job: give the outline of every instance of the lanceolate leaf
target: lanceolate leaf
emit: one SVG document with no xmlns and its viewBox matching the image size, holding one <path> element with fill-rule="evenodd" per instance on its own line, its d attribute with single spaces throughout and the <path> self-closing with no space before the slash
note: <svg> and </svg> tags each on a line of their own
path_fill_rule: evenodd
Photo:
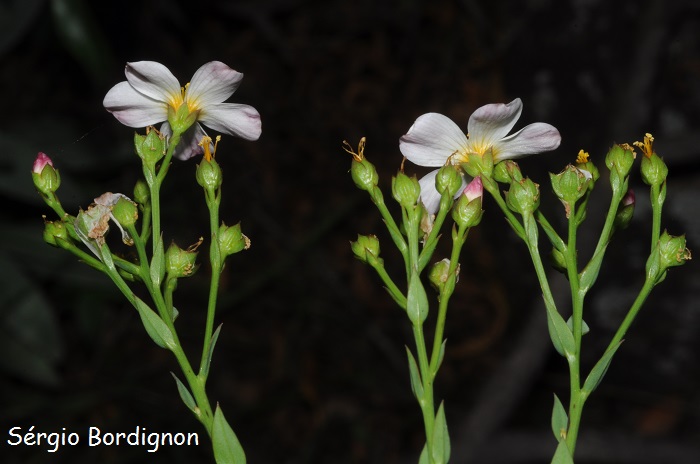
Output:
<svg viewBox="0 0 700 464">
<path fill-rule="evenodd" d="M 568 427 L 568 417 L 566 411 L 558 397 L 554 394 L 554 403 L 551 420 L 552 430 L 554 434 L 556 440 L 561 440 L 565 437 Z"/>
<path fill-rule="evenodd" d="M 217 464 L 246 464 L 246 459 L 245 454 L 239 440 L 226 420 L 218 404 L 217 405 L 214 415 L 212 430 L 212 440 L 214 455 Z"/>
<path fill-rule="evenodd" d="M 550 336 L 555 348 L 560 355 L 567 357 L 574 354 L 575 350 L 575 344 L 572 332 L 571 331 L 557 310 L 545 301 L 546 305 L 548 326 Z"/>
<path fill-rule="evenodd" d="M 187 388 L 172 371 L 171 374 L 175 380 L 177 385 L 178 391 L 183 402 L 192 412 L 199 416 L 197 412 L 197 406 L 195 401 L 191 394 Z"/>
<path fill-rule="evenodd" d="M 597 387 L 607 371 L 614 355 L 620 346 L 622 342 L 619 342 L 618 344 L 608 349 L 592 369 L 585 381 L 582 390 L 589 396 Z"/>
<path fill-rule="evenodd" d="M 417 364 L 413 355 L 408 347 L 406 347 L 407 357 L 408 355 L 410 377 L 411 383 L 411 387 L 415 397 L 420 402 L 423 400 L 424 392 L 419 371 Z"/>
<path fill-rule="evenodd" d="M 566 443 L 564 439 L 560 440 L 552 460 L 550 464 L 574 464 L 574 462 Z"/>
<path fill-rule="evenodd" d="M 143 324 L 148 334 L 157 345 L 163 348 L 170 349 L 175 348 L 174 336 L 168 327 L 158 315 L 145 303 L 137 297 L 133 297 L 135 298 L 134 304 L 141 318 Z"/>
<path fill-rule="evenodd" d="M 441 403 L 435 419 L 433 433 L 433 446 L 432 450 L 433 462 L 435 464 L 445 464 L 449 461 L 451 450 L 450 441 L 444 410 L 444 403 Z"/>
<path fill-rule="evenodd" d="M 201 367 L 201 372 L 205 379 L 209 376 L 208 375 L 212 358 L 214 349 L 219 336 L 222 325 L 221 323 L 217 328 L 212 336 L 211 343 L 210 343 L 208 352 L 203 364 Z"/>
<path fill-rule="evenodd" d="M 417 271 L 413 271 L 410 278 L 407 295 L 407 314 L 413 325 L 418 325 L 424 322 L 428 313 L 428 306 L 429 306 L 426 292 Z"/>
</svg>

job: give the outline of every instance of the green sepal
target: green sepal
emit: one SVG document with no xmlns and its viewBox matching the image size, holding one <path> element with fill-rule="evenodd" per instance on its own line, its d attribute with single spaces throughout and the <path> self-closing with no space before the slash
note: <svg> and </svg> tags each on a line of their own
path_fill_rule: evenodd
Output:
<svg viewBox="0 0 700 464">
<path fill-rule="evenodd" d="M 418 325 L 423 323 L 427 317 L 429 305 L 426 292 L 420 279 L 418 272 L 414 271 L 411 275 L 408 287 L 407 298 L 407 314 L 413 325 Z"/>
<path fill-rule="evenodd" d="M 162 234 L 157 240 L 150 266 L 150 277 L 153 284 L 158 289 L 165 275 L 165 264 L 163 240 L 162 241 Z"/>
<path fill-rule="evenodd" d="M 213 352 L 221 330 L 222 324 L 220 324 L 212 335 L 211 340 L 207 354 L 200 369 L 200 373 L 205 379 L 208 377 L 211 361 L 213 356 Z"/>
<path fill-rule="evenodd" d="M 451 452 L 450 440 L 444 410 L 444 402 L 441 402 L 435 419 L 433 431 L 433 437 L 432 456 L 434 464 L 446 464 L 449 460 Z"/>
<path fill-rule="evenodd" d="M 414 395 L 419 402 L 423 402 L 424 391 L 417 363 L 409 348 L 405 346 L 409 363 L 409 369 L 411 384 L 412 391 Z"/>
<path fill-rule="evenodd" d="M 245 454 L 241 445 L 237 437 L 225 418 L 218 404 L 217 403 L 212 426 L 212 443 L 215 460 L 217 464 L 246 464 L 246 459 Z"/>
<path fill-rule="evenodd" d="M 568 425 L 568 416 L 566 411 L 556 394 L 554 394 L 554 402 L 551 421 L 552 430 L 557 441 L 563 440 L 566 436 Z"/>
<path fill-rule="evenodd" d="M 582 335 L 585 335 L 590 332 L 590 329 L 586 322 L 582 320 Z M 566 323 L 569 329 L 573 332 L 573 320 L 571 316 L 570 316 Z"/>
<path fill-rule="evenodd" d="M 163 321 L 147 304 L 137 297 L 135 297 L 134 304 L 140 316 L 145 329 L 153 341 L 160 347 L 172 350 L 175 346 L 174 338 L 172 333 L 168 326 Z"/>
<path fill-rule="evenodd" d="M 171 374 L 175 380 L 179 394 L 183 402 L 195 415 L 199 416 L 197 405 L 193 397 L 187 388 L 172 371 Z"/>
<path fill-rule="evenodd" d="M 608 369 L 614 355 L 623 341 L 620 341 L 614 346 L 608 349 L 594 366 L 591 370 L 586 379 L 582 388 L 582 393 L 588 396 L 597 388 Z"/>
<path fill-rule="evenodd" d="M 567 445 L 565 440 L 560 440 L 552 460 L 550 464 L 574 464 L 574 462 Z"/>
<path fill-rule="evenodd" d="M 574 355 L 575 349 L 575 343 L 573 335 L 567 324 L 557 310 L 549 303 L 545 302 L 547 310 L 547 318 L 549 334 L 555 349 L 561 355 L 567 358 Z"/>
</svg>

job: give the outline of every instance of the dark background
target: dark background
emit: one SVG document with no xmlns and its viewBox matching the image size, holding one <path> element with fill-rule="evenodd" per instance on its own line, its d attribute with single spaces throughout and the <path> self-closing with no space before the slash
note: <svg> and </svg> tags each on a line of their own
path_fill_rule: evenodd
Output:
<svg viewBox="0 0 700 464">
<path fill-rule="evenodd" d="M 105 277 L 42 242 L 42 214 L 52 217 L 33 189 L 29 173 L 38 150 L 50 154 L 64 181 L 58 195 L 72 214 L 106 190 L 130 194 L 141 168 L 130 144 L 134 130 L 120 125 L 101 105 L 105 92 L 122 79 L 126 61 L 155 60 L 165 64 L 184 84 L 202 63 L 218 59 L 246 75 L 231 101 L 254 105 L 262 115 L 263 136 L 255 143 L 224 137 L 216 157 L 225 173 L 222 219 L 231 224 L 240 220 L 253 248 L 228 260 L 216 322 L 224 322 L 209 382 L 210 399 L 220 402 L 252 463 L 415 463 L 424 441 L 419 409 L 411 394 L 403 344 L 413 347 L 409 323 L 388 297 L 371 269 L 353 258 L 347 243 L 359 234 L 378 233 L 388 267 L 398 281 L 402 267 L 370 199 L 355 188 L 348 173 L 351 157 L 341 150 L 341 142 L 367 136 L 366 156 L 378 167 L 385 192 L 401 162 L 398 139 L 421 113 L 437 110 L 464 127 L 471 112 L 483 104 L 523 98 L 524 112 L 517 128 L 539 120 L 558 126 L 563 142 L 556 152 L 521 160 L 522 170 L 542 185 L 544 208 L 559 226 L 564 212 L 551 198 L 546 172 L 559 172 L 584 147 L 603 171 L 604 153 L 613 142 L 631 142 L 653 132 L 657 150 L 670 166 L 669 190 L 663 225 L 673 234 L 687 233 L 691 250 L 700 242 L 697 200 L 700 180 L 700 9 L 694 1 L 513 0 L 503 1 L 340 1 L 336 0 L 91 2 L 76 0 L 7 0 L 0 5 L 1 112 L 0 141 L 0 447 L 4 462 L 192 463 L 212 461 L 204 431 L 179 400 L 170 372 L 179 370 L 171 354 L 154 346 L 134 312 Z M 448 318 L 446 359 L 436 383 L 436 398 L 445 400 L 455 463 L 549 463 L 556 444 L 549 427 L 553 391 L 567 402 L 567 364 L 551 349 L 537 286 L 524 246 L 515 239 L 492 201 L 486 200 L 484 222 L 471 233 L 463 254 L 460 279 Z M 576 463 L 700 462 L 699 271 L 693 262 L 671 271 L 641 312 L 603 383 L 586 404 Z M 584 314 L 592 332 L 584 338 L 584 369 L 588 369 L 604 349 L 641 285 L 651 219 L 647 192 L 634 172 L 638 206 L 631 227 L 616 238 Z M 76 431 L 85 439 L 88 426 L 128 433 L 138 426 L 151 431 L 200 432 L 203 444 L 195 448 L 166 448 L 153 455 L 141 447 L 64 447 L 53 455 L 38 447 L 9 447 L 7 431 L 14 426 L 41 431 Z M 196 160 L 174 163 L 163 191 L 164 237 L 185 247 L 205 233 L 207 221 L 201 190 L 194 179 Z M 196 276 L 181 281 L 176 295 L 181 336 L 192 359 L 199 359 L 208 272 L 204 253 Z M 605 176 L 600 181 L 580 238 L 582 258 L 596 239 L 610 193 Z M 566 282 L 552 271 L 556 297 L 566 312 Z M 422 175 L 425 170 L 406 163 L 406 172 Z"/>
</svg>

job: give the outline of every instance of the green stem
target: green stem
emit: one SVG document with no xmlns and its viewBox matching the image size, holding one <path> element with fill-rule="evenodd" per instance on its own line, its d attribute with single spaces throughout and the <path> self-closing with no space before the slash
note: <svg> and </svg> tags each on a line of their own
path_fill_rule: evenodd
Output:
<svg viewBox="0 0 700 464">
<path fill-rule="evenodd" d="M 440 354 L 442 347 L 447 312 L 449 300 L 453 292 L 456 279 L 456 274 L 462 247 L 466 240 L 468 234 L 469 228 L 460 226 L 453 238 L 453 246 L 450 259 L 450 265 L 448 271 L 448 280 L 445 284 L 439 298 L 439 303 L 438 314 L 433 342 L 433 347 L 431 353 L 430 368 L 433 378 L 436 376 L 440 360 Z"/>
<path fill-rule="evenodd" d="M 566 263 L 572 301 L 572 322 L 575 350 L 572 357 L 567 358 L 570 374 L 570 390 L 569 423 L 566 440 L 571 456 L 574 456 L 575 448 L 582 414 L 583 404 L 585 400 L 581 392 L 580 369 L 580 362 L 583 316 L 583 307 L 584 293 L 580 291 L 577 258 L 577 248 L 576 239 L 578 223 L 576 212 L 576 204 L 572 203 L 570 207 L 570 211 L 568 223 L 568 235 L 566 247 Z"/>
<path fill-rule="evenodd" d="M 218 239 L 219 223 L 219 212 L 221 189 L 215 191 L 206 191 L 206 202 L 209 209 L 211 238 L 210 249 L 211 277 L 207 310 L 207 314 L 201 359 L 200 364 L 200 377 L 204 383 L 206 381 L 204 371 L 209 354 L 214 328 L 214 323 L 220 279 L 222 268 L 222 262 Z"/>
<path fill-rule="evenodd" d="M 607 351 L 621 342 L 632 323 L 636 317 L 643 304 L 646 300 L 655 285 L 655 278 L 647 278 L 641 290 L 625 317 L 608 346 Z"/>
<path fill-rule="evenodd" d="M 405 296 L 398 287 L 393 281 L 386 271 L 385 267 L 380 263 L 376 263 L 373 267 L 380 277 L 385 284 L 386 288 L 390 295 L 394 300 L 401 308 L 401 309 L 406 310 L 407 301 Z"/>
</svg>

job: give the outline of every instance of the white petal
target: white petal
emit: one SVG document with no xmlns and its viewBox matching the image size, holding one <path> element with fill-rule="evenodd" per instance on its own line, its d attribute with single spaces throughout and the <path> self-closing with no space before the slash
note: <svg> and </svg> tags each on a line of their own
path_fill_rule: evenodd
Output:
<svg viewBox="0 0 700 464">
<path fill-rule="evenodd" d="M 427 113 L 418 118 L 406 134 L 401 137 L 399 147 L 402 154 L 413 163 L 421 166 L 440 167 L 446 163 L 449 157 L 457 151 L 464 150 L 467 144 L 467 138 L 455 123 L 447 117 L 438 113 Z"/>
<path fill-rule="evenodd" d="M 519 118 L 522 111 L 522 101 L 518 98 L 507 104 L 491 104 L 485 105 L 477 109 L 470 117 L 468 123 L 468 131 L 470 143 L 478 147 L 487 147 L 505 137 L 513 127 Z"/>
<path fill-rule="evenodd" d="M 195 73 L 187 90 L 187 100 L 190 105 L 200 109 L 205 108 L 211 104 L 217 104 L 223 102 L 231 96 L 238 87 L 244 75 L 232 69 L 223 63 L 218 61 L 212 61 L 201 66 Z"/>
<path fill-rule="evenodd" d="M 435 178 L 438 170 L 433 170 L 419 180 L 420 190 L 421 188 L 420 201 L 422 202 L 429 214 L 435 214 L 439 208 L 440 201 L 441 197 L 439 193 L 437 192 L 435 184 Z"/>
<path fill-rule="evenodd" d="M 261 134 L 261 120 L 258 111 L 254 108 L 248 105 L 228 103 L 220 103 L 206 108 L 200 113 L 199 120 L 203 124 L 210 128 L 219 132 L 240 137 L 246 140 L 257 140 Z"/>
<path fill-rule="evenodd" d="M 116 117 L 121 123 L 130 127 L 144 127 L 167 119 L 167 104 L 154 100 L 138 92 L 127 82 L 124 81 L 119 83 L 110 89 L 103 100 L 104 107 Z"/>
<path fill-rule="evenodd" d="M 128 82 L 139 92 L 152 99 L 167 103 L 178 97 L 181 93 L 180 83 L 170 71 L 167 67 L 159 63 L 151 61 L 139 61 L 141 62 L 127 63 L 125 72 Z"/>
<path fill-rule="evenodd" d="M 546 123 L 534 123 L 529 125 L 512 135 L 498 142 L 494 147 L 494 161 L 518 158 L 528 155 L 554 150 L 560 145 L 561 139 L 559 131 L 554 127 Z"/>
</svg>

